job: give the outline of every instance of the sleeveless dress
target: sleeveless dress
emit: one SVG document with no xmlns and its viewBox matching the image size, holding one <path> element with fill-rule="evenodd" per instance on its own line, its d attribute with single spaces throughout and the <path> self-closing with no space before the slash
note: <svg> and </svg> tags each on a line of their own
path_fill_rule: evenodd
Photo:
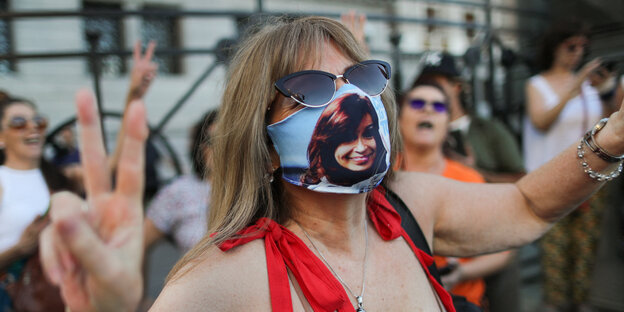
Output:
<svg viewBox="0 0 624 312">
<path fill-rule="evenodd" d="M 264 239 L 271 301 L 273 311 L 293 311 L 288 273 L 289 268 L 298 283 L 306 299 L 314 311 L 328 311 L 351 312 L 356 310 L 351 303 L 348 295 L 341 284 L 324 264 L 306 245 L 299 237 L 273 220 L 266 218 L 261 218 L 254 224 L 242 230 L 237 234 L 243 237 L 228 240 L 219 246 L 220 250 L 225 251 L 257 239 Z M 422 267 L 429 281 L 444 307 L 449 312 L 455 312 L 450 294 L 437 282 L 428 269 L 433 263 L 433 258 L 425 252 L 416 247 L 401 225 L 401 219 L 399 215 L 385 197 L 385 189 L 380 186 L 371 192 L 368 199 L 367 207 L 368 215 L 378 233 L 383 239 L 388 241 L 403 237 L 408 243 Z"/>
<path fill-rule="evenodd" d="M 4 252 L 17 244 L 23 232 L 36 217 L 45 213 L 49 204 L 50 193 L 40 169 L 24 170 L 13 169 L 5 166 L 0 166 L 0 185 L 2 188 L 2 193 L 0 196 L 0 252 Z"/>
<path fill-rule="evenodd" d="M 525 115 L 523 129 L 523 147 L 526 171 L 531 172 L 555 157 L 566 148 L 575 143 L 596 123 L 600 120 L 602 113 L 602 105 L 597 90 L 586 81 L 582 84 L 580 94 L 569 101 L 563 109 L 560 114 L 547 131 L 539 131 L 532 123 L 529 117 Z M 557 105 L 560 99 L 555 91 L 544 77 L 540 75 L 536 75 L 529 80 L 529 84 L 535 88 L 543 97 L 545 109 L 550 109 Z"/>
</svg>

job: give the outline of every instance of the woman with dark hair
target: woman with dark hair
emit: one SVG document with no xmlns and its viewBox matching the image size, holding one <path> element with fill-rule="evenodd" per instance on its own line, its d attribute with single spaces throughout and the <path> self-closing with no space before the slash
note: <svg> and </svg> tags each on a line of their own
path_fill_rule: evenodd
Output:
<svg viewBox="0 0 624 312">
<path fill-rule="evenodd" d="M 380 136 L 377 115 L 371 103 L 366 97 L 350 94 L 334 101 L 326 107 L 318 121 L 308 148 L 309 168 L 301 179 L 304 184 L 314 185 L 322 182 L 324 177 L 330 183 L 344 186 L 354 184 L 352 179 L 345 181 L 344 177 L 352 175 L 349 171 L 360 173 L 362 178 L 357 180 L 364 180 L 370 177 L 372 172 L 380 172 L 386 170 L 386 150 Z"/>
<path fill-rule="evenodd" d="M 18 310 L 29 310 L 24 303 L 32 307 L 45 302 L 49 311 L 62 311 L 63 306 L 58 290 L 50 284 L 40 275 L 40 280 L 34 281 L 35 277 L 25 276 L 35 274 L 31 271 L 25 274 L 25 270 L 40 269 L 38 259 L 34 265 L 26 265 L 27 261 L 36 256 L 40 233 L 49 221 L 46 213 L 49 206 L 50 194 L 60 191 L 74 189 L 70 181 L 57 169 L 42 158 L 47 120 L 38 113 L 34 104 L 27 100 L 8 96 L 0 102 L 0 177 L 0 298 L 4 288 L 12 295 L 14 308 Z M 15 293 L 17 285 L 22 283 L 22 278 L 33 279 L 27 282 L 42 286 L 41 296 L 30 298 L 22 298 L 29 295 Z M 14 296 L 20 295 L 20 299 Z"/>
<path fill-rule="evenodd" d="M 600 68 L 600 60 L 594 60 L 584 65 L 580 70 L 576 70 L 581 63 L 589 45 L 586 25 L 579 21 L 565 21 L 555 24 L 544 36 L 539 57 L 540 73 L 530 78 L 526 85 L 527 103 L 527 115 L 524 122 L 523 137 L 523 146 L 526 171 L 533 171 L 563 151 L 569 143 L 581 139 L 588 128 L 597 123 L 604 114 L 604 106 L 594 85 L 600 82 L 593 74 Z M 587 298 L 591 270 L 598 230 L 599 210 L 588 201 L 552 228 L 541 240 L 544 289 L 544 301 L 546 305 L 556 311 L 583 304 Z"/>
</svg>

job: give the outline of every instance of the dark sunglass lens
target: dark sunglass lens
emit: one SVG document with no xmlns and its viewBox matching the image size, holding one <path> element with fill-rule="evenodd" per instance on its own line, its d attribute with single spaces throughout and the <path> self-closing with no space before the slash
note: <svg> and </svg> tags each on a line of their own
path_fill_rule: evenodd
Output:
<svg viewBox="0 0 624 312">
<path fill-rule="evenodd" d="M 433 102 L 433 107 L 435 111 L 440 113 L 445 112 L 447 108 L 445 103 L 441 102 Z"/>
<path fill-rule="evenodd" d="M 284 82 L 284 86 L 293 97 L 309 106 L 321 106 L 328 103 L 333 97 L 335 90 L 335 86 L 332 78 L 325 75 L 314 73 L 309 73 L 293 77 Z"/>
<path fill-rule="evenodd" d="M 17 116 L 19 117 L 14 117 L 10 120 L 9 125 L 10 128 L 15 129 L 19 129 L 17 130 L 23 129 L 26 127 L 27 121 L 24 117 L 21 117 Z"/>
<path fill-rule="evenodd" d="M 381 64 L 375 63 L 369 63 L 365 64 L 358 64 L 345 77 L 349 82 L 355 85 L 363 91 L 372 96 L 378 95 L 383 92 L 388 82 L 389 74 L 385 67 Z"/>
<path fill-rule="evenodd" d="M 420 99 L 413 99 L 415 100 L 411 100 L 410 103 L 411 107 L 418 110 L 423 109 L 426 103 L 424 100 Z"/>
</svg>

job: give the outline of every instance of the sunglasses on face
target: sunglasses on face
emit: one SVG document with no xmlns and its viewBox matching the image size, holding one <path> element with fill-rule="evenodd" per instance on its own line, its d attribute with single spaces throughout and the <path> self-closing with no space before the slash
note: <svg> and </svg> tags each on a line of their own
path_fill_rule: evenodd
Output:
<svg viewBox="0 0 624 312">
<path fill-rule="evenodd" d="M 285 96 L 290 98 L 303 105 L 310 107 L 321 107 L 327 105 L 333 98 L 336 91 L 336 79 L 341 78 L 347 82 L 356 86 L 369 95 L 374 96 L 380 95 L 386 88 L 391 75 L 391 66 L 386 62 L 378 60 L 367 60 L 354 65 L 350 67 L 341 75 L 337 76 L 328 72 L 313 70 L 307 70 L 293 73 L 281 78 L 275 82 L 276 89 Z"/>
<path fill-rule="evenodd" d="M 410 100 L 409 101 L 410 107 L 414 108 L 412 109 L 423 110 L 428 102 L 429 103 L 433 106 L 434 111 L 439 113 L 443 113 L 447 111 L 447 105 L 446 103 L 437 101 L 429 102 L 423 99 L 412 99 Z"/>
<path fill-rule="evenodd" d="M 16 130 L 23 130 L 27 128 L 28 122 L 33 122 L 35 129 L 41 131 L 47 129 L 48 122 L 46 118 L 42 116 L 36 116 L 31 119 L 28 119 L 22 116 L 15 116 L 10 119 L 8 124 L 8 128 Z"/>
</svg>

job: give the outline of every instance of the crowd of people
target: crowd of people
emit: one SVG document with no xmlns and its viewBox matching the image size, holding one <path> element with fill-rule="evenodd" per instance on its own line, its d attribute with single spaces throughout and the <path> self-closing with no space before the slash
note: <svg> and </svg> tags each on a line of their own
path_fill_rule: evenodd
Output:
<svg viewBox="0 0 624 312">
<path fill-rule="evenodd" d="M 557 23 L 545 34 L 540 55 L 540 72 L 527 81 L 522 154 L 518 141 L 501 122 L 478 116 L 466 100 L 462 71 L 450 54 L 440 51 L 424 53 L 422 69 L 408 90 L 391 90 L 392 67 L 386 61 L 370 59 L 364 37 L 365 16 L 348 13 L 339 21 L 322 17 L 274 18 L 245 39 L 232 58 L 221 105 L 191 126 L 189 150 L 193 172 L 175 179 L 162 188 L 145 190 L 156 179 L 146 166 L 147 147 L 146 106 L 141 102 L 158 70 L 152 58 L 157 44 L 149 42 L 143 54 L 137 42 L 122 125 L 112 155 L 106 156 L 93 97 L 87 89 L 77 92 L 76 105 L 80 135 L 76 146 L 71 127 L 63 130 L 52 164 L 42 156 L 48 121 L 38 113 L 34 103 L 4 92 L 0 98 L 0 311 L 135 311 L 144 291 L 143 260 L 148 248 L 161 239 L 170 237 L 185 254 L 172 270 L 151 310 L 284 311 L 521 311 L 516 248 L 540 239 L 544 284 L 544 311 L 624 311 L 624 203 L 621 174 L 624 150 L 624 80 L 599 59 L 582 64 L 589 38 L 582 22 Z"/>
</svg>

